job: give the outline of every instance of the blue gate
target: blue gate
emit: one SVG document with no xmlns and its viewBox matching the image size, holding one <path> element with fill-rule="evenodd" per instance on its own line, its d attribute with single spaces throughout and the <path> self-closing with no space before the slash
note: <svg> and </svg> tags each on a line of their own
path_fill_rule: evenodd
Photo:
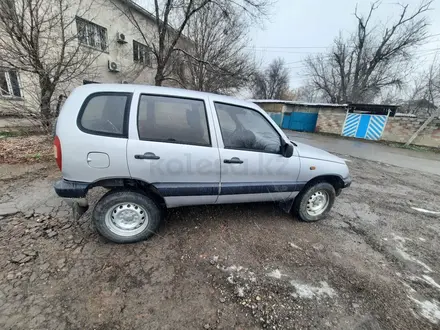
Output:
<svg viewBox="0 0 440 330">
<path fill-rule="evenodd" d="M 354 113 L 348 113 L 346 118 L 342 132 L 342 136 L 354 137 L 359 138 L 363 138 L 371 140 L 377 140 L 381 137 L 387 121 L 388 116 L 384 115 L 357 114 Z"/>
<path fill-rule="evenodd" d="M 282 119 L 282 114 L 280 113 L 268 113 L 269 115 L 274 121 L 277 125 L 281 127 L 282 123 L 281 121 Z"/>
<path fill-rule="evenodd" d="M 290 113 L 284 113 L 284 116 L 282 124 L 282 128 L 284 128 L 299 131 L 310 132 L 314 132 L 316 127 L 317 117 L 318 119 L 318 113 L 311 113 L 295 112 Z"/>
</svg>

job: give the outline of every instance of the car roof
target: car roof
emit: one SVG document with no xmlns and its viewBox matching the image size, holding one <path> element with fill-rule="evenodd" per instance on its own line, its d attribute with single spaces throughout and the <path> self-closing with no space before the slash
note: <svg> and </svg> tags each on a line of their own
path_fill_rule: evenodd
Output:
<svg viewBox="0 0 440 330">
<path fill-rule="evenodd" d="M 247 107 L 259 108 L 255 103 L 228 96 L 212 93 L 203 92 L 177 88 L 156 86 L 136 84 L 87 84 L 76 88 L 77 90 L 87 94 L 103 92 L 128 92 L 132 93 L 135 91 L 143 93 L 148 93 L 162 95 L 178 96 L 190 98 L 211 98 L 219 102 L 230 103 Z"/>
</svg>

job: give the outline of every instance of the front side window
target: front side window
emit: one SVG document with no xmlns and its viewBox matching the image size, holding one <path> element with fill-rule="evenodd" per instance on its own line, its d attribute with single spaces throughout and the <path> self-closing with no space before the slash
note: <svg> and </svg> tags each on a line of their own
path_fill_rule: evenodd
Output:
<svg viewBox="0 0 440 330">
<path fill-rule="evenodd" d="M 232 149 L 237 149 L 262 152 L 275 153 L 280 153 L 281 148 L 280 136 L 269 122 L 258 111 L 243 107 L 215 102 L 215 106 L 219 122 L 225 148 Z"/>
<path fill-rule="evenodd" d="M 21 98 L 22 94 L 18 75 L 17 71 L 13 70 L 5 69 L 1 69 L 0 67 L 0 96 L 7 97 L 17 97 Z"/>
<path fill-rule="evenodd" d="M 150 54 L 151 52 L 149 47 L 136 41 L 133 41 L 133 60 L 142 64 L 146 66 L 151 66 L 151 58 Z"/>
<path fill-rule="evenodd" d="M 146 95 L 142 95 L 140 99 L 138 113 L 138 126 L 139 138 L 143 140 L 204 146 L 211 146 L 205 106 L 204 101 L 200 100 L 174 97 Z"/>
<path fill-rule="evenodd" d="M 76 21 L 78 34 L 78 39 L 80 43 L 97 49 L 103 51 L 107 51 L 107 44 L 108 46 L 107 37 L 107 29 L 96 24 L 78 17 L 76 17 Z"/>
<path fill-rule="evenodd" d="M 87 98 L 83 105 L 78 118 L 78 126 L 84 131 L 88 133 L 100 135 L 106 135 L 118 137 L 126 137 L 128 133 L 127 130 L 128 120 L 126 114 L 128 114 L 131 98 L 131 94 L 123 93 L 96 93 L 98 94 L 93 94 Z"/>
</svg>

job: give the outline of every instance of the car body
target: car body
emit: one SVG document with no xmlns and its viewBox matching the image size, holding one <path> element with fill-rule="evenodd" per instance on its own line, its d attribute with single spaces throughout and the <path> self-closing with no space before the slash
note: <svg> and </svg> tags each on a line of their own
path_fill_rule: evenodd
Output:
<svg viewBox="0 0 440 330">
<path fill-rule="evenodd" d="M 147 198 L 159 209 L 191 205 L 236 203 L 270 201 L 280 201 L 289 210 L 294 207 L 298 196 L 318 183 L 330 185 L 335 192 L 323 192 L 330 195 L 337 194 L 351 183 L 348 168 L 344 160 L 322 150 L 290 141 L 284 133 L 263 110 L 253 103 L 221 95 L 171 88 L 124 84 L 95 84 L 75 88 L 64 104 L 56 123 L 55 153 L 63 178 L 54 184 L 55 190 L 61 198 L 84 198 L 92 187 L 103 186 L 111 189 L 110 193 L 139 194 L 139 198 Z M 141 214 L 148 214 L 148 222 L 151 216 L 145 206 L 142 213 L 131 205 L 120 201 L 116 210 L 110 214 L 93 215 L 117 229 L 114 237 L 98 230 L 106 237 L 118 242 L 128 242 L 144 239 L 150 235 L 123 233 L 123 228 L 130 228 L 130 219 L 142 218 Z M 322 217 L 333 203 L 332 196 L 328 196 L 326 210 L 314 218 L 302 220 L 312 221 Z M 88 206 L 83 199 L 81 205 Z"/>
</svg>

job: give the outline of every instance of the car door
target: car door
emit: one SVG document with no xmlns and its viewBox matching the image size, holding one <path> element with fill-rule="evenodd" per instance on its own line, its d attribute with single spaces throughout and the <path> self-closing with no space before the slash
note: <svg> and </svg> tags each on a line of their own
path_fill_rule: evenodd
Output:
<svg viewBox="0 0 440 330">
<path fill-rule="evenodd" d="M 300 169 L 300 162 L 296 150 L 291 158 L 284 157 L 281 153 L 281 136 L 268 117 L 257 110 L 252 108 L 219 102 L 213 102 L 218 122 L 216 126 L 220 131 L 219 147 L 221 170 L 221 184 L 220 193 L 217 203 L 227 203 L 261 201 L 272 201 L 285 200 L 293 197 L 300 187 L 296 182 Z"/>
<path fill-rule="evenodd" d="M 137 115 L 130 119 L 130 136 L 127 147 L 127 158 L 131 177 L 153 184 L 165 199 L 168 207 L 199 204 L 214 204 L 218 196 L 220 175 L 219 157 L 216 136 L 209 130 L 209 125 L 212 120 L 212 113 L 207 111 L 206 100 L 202 98 L 191 98 L 163 95 L 141 94 L 136 96 L 139 99 L 132 102 L 137 107 L 130 112 Z"/>
</svg>

